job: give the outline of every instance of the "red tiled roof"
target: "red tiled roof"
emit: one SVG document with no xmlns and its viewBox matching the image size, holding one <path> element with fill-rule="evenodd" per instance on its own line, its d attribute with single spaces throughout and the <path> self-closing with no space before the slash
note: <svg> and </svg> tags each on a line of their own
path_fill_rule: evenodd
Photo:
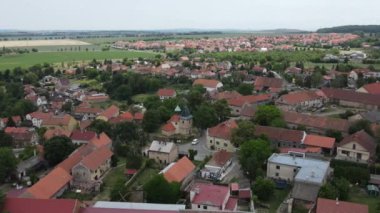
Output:
<svg viewBox="0 0 380 213">
<path fill-rule="evenodd" d="M 59 128 L 54 128 L 56 129 L 49 129 L 45 132 L 44 137 L 47 141 L 48 140 L 56 136 L 63 136 L 70 137 L 71 133 L 70 131 Z"/>
<path fill-rule="evenodd" d="M 283 102 L 282 103 L 291 105 L 301 103 L 306 101 L 310 101 L 315 100 L 321 98 L 320 95 L 319 97 L 315 91 L 302 91 L 300 92 L 295 92 L 284 95 L 279 98 L 279 102 Z"/>
<path fill-rule="evenodd" d="M 237 201 L 239 201 L 235 198 L 232 198 L 230 197 L 227 202 L 225 207 L 225 211 L 226 210 L 234 211 L 235 210 L 237 206 Z"/>
<path fill-rule="evenodd" d="M 370 94 L 375 94 L 380 95 L 380 82 L 376 82 L 376 83 L 367 84 L 362 87 Z"/>
<path fill-rule="evenodd" d="M 124 209 L 108 208 L 89 207 L 85 208 L 82 208 L 80 212 L 81 213 L 177 213 L 181 211 L 175 210 L 154 210 L 136 209 Z M 193 213 L 195 213 L 194 211 Z"/>
<path fill-rule="evenodd" d="M 282 128 L 255 125 L 255 136 L 266 135 L 270 140 L 275 141 L 283 141 L 290 142 L 299 143 L 301 144 L 304 137 L 306 133 L 302 131 L 298 130 L 294 130 Z"/>
<path fill-rule="evenodd" d="M 192 204 L 209 205 L 220 207 L 223 205 L 224 201 L 229 195 L 229 186 L 215 185 L 208 183 L 197 183 L 193 186 L 192 190 L 194 190 L 198 192 L 191 201 Z"/>
<path fill-rule="evenodd" d="M 195 165 L 185 156 L 179 160 L 164 173 L 164 175 L 165 179 L 169 182 L 176 182 L 180 183 L 189 175 L 190 175 L 195 168 Z"/>
<path fill-rule="evenodd" d="M 5 133 L 11 136 L 14 140 L 23 141 L 27 141 L 31 140 L 33 136 L 33 132 L 29 131 L 29 128 L 23 127 L 6 127 L 4 130 Z"/>
<path fill-rule="evenodd" d="M 283 81 L 280 79 L 274 78 L 262 77 L 258 77 L 255 79 L 254 88 L 257 90 L 261 90 L 265 87 L 269 88 L 272 91 L 274 89 L 276 90 L 281 89 L 283 85 Z"/>
<path fill-rule="evenodd" d="M 14 122 L 15 124 L 16 122 L 16 124 L 21 122 L 21 116 L 13 116 L 11 117 Z M 2 121 L 6 124 L 8 122 L 8 118 L 3 118 Z"/>
<path fill-rule="evenodd" d="M 318 129 L 328 130 L 330 129 L 344 132 L 348 132 L 349 124 L 347 120 L 336 118 L 322 117 L 307 115 L 299 113 L 286 111 L 282 112 L 285 122 L 298 125 L 302 125 L 307 127 L 320 128 Z"/>
<path fill-rule="evenodd" d="M 119 112 L 119 108 L 117 106 L 113 105 L 111 106 L 101 113 L 100 114 L 99 116 L 103 116 L 108 119 L 113 118 L 111 117 L 115 117 L 117 116 Z"/>
<path fill-rule="evenodd" d="M 81 130 L 87 129 L 91 124 L 91 121 L 90 120 L 86 120 L 84 121 L 80 121 L 80 122 L 79 126 Z"/>
<path fill-rule="evenodd" d="M 241 96 L 233 99 L 229 99 L 228 102 L 228 104 L 232 106 L 242 107 L 245 104 L 251 104 L 258 103 L 270 100 L 271 99 L 271 95 L 269 94 L 259 94 L 261 95 L 257 95 Z"/>
<path fill-rule="evenodd" d="M 239 184 L 237 183 L 231 183 L 230 186 L 231 191 L 238 191 L 239 189 Z"/>
<path fill-rule="evenodd" d="M 221 100 L 225 99 L 226 100 L 232 99 L 243 96 L 239 93 L 235 91 L 222 91 L 224 92 L 217 93 L 212 95 L 211 98 L 215 100 Z"/>
<path fill-rule="evenodd" d="M 215 88 L 216 89 L 218 84 L 220 83 L 219 81 L 211 79 L 196 79 L 193 83 L 193 85 L 201 85 L 205 87 L 211 88 Z"/>
<path fill-rule="evenodd" d="M 169 121 L 172 122 L 179 122 L 180 120 L 180 116 L 178 114 L 174 114 L 170 119 Z"/>
<path fill-rule="evenodd" d="M 80 204 L 77 200 L 69 199 L 43 199 L 21 198 L 6 198 L 4 203 L 4 207 L 2 211 L 6 212 L 15 213 L 53 213 L 51 212 L 58 213 L 77 213 L 79 209 Z"/>
<path fill-rule="evenodd" d="M 71 169 L 83 159 L 83 157 L 84 157 L 92 152 L 97 148 L 91 144 L 86 144 L 88 145 L 83 145 L 70 154 L 68 158 L 67 158 L 59 164 L 58 165 L 57 167 L 60 167 L 70 173 Z"/>
<path fill-rule="evenodd" d="M 110 146 L 108 145 L 112 144 L 112 140 L 109 138 L 107 134 L 103 132 L 104 133 L 99 134 L 98 137 L 93 138 L 90 142 L 90 143 L 94 145 L 98 148 L 102 147 L 103 146 Z"/>
<path fill-rule="evenodd" d="M 107 146 L 103 146 L 103 147 L 97 149 L 82 159 L 81 163 L 89 169 L 93 171 L 97 169 L 107 160 L 114 154 L 112 152 Z"/>
<path fill-rule="evenodd" d="M 124 113 L 119 116 L 120 117 L 125 120 L 128 121 L 133 121 L 133 117 L 134 118 L 132 114 L 133 113 L 127 112 Z"/>
<path fill-rule="evenodd" d="M 321 153 L 322 149 L 318 147 L 307 147 L 303 149 L 304 148 L 293 148 L 283 147 L 279 149 L 280 153 L 298 152 L 303 153 Z"/>
<path fill-rule="evenodd" d="M 338 201 L 329 199 L 319 198 L 318 198 L 317 202 L 317 206 L 316 213 L 368 213 L 368 206 L 366 205 L 349 202 L 343 201 Z"/>
<path fill-rule="evenodd" d="M 215 152 L 209 163 L 213 165 L 216 165 L 221 167 L 225 165 L 232 157 L 232 153 L 230 152 L 224 151 L 226 150 L 220 150 L 222 151 Z"/>
<path fill-rule="evenodd" d="M 45 113 L 37 111 L 33 112 L 28 114 L 33 118 L 39 119 L 42 120 L 46 120 L 53 116 L 53 114 L 51 113 Z"/>
<path fill-rule="evenodd" d="M 144 116 L 144 114 L 139 112 L 138 112 L 134 114 L 134 119 L 137 120 L 143 120 Z"/>
<path fill-rule="evenodd" d="M 363 130 L 362 130 L 355 133 L 345 137 L 338 145 L 339 147 L 344 146 L 344 145 L 354 141 L 361 145 L 364 148 L 369 152 L 370 152 L 372 156 L 375 154 L 377 144 L 374 138 L 373 138 L 367 133 Z"/>
<path fill-rule="evenodd" d="M 250 117 L 251 117 L 251 118 L 255 116 L 255 114 L 256 110 L 252 107 L 254 106 L 250 106 L 247 105 L 243 106 L 243 107 L 240 113 L 241 116 Z"/>
<path fill-rule="evenodd" d="M 31 187 L 21 196 L 26 197 L 41 199 L 47 199 L 51 198 L 71 181 L 72 177 L 66 170 L 60 167 L 57 167 L 54 169 L 47 175 L 41 179 Z"/>
<path fill-rule="evenodd" d="M 159 89 L 157 93 L 158 96 L 170 97 L 174 97 L 176 95 L 176 91 L 173 89 L 168 89 L 164 88 L 166 89 Z"/>
<path fill-rule="evenodd" d="M 168 132 L 172 132 L 176 130 L 175 126 L 170 122 L 168 123 L 166 123 L 162 128 L 163 131 Z"/>
<path fill-rule="evenodd" d="M 48 119 L 44 119 L 42 123 L 42 125 L 55 126 L 67 126 L 72 118 L 72 116 L 66 114 L 63 116 L 53 116 Z"/>
<path fill-rule="evenodd" d="M 327 98 L 332 99 L 341 100 L 358 103 L 369 105 L 371 105 L 380 106 L 380 95 L 378 94 L 374 94 L 362 93 L 349 90 L 340 89 L 332 88 L 321 88 L 322 92 L 326 95 Z"/>
<path fill-rule="evenodd" d="M 314 135 L 307 135 L 305 138 L 304 143 L 305 145 L 315 147 L 319 147 L 324 148 L 333 149 L 335 144 L 335 138 L 328 137 L 324 136 Z"/>
<path fill-rule="evenodd" d="M 85 141 L 89 141 L 95 137 L 96 137 L 96 132 L 90 131 L 85 131 L 75 130 L 74 132 L 73 130 L 71 137 L 69 137 L 73 140 Z"/>
<path fill-rule="evenodd" d="M 212 127 L 208 129 L 208 134 L 212 137 L 220 138 L 228 140 L 230 140 L 232 132 L 232 129 L 237 128 L 238 126 L 236 122 L 236 121 L 231 119 L 221 123 L 216 126 Z"/>
<path fill-rule="evenodd" d="M 97 114 L 98 114 L 102 112 L 102 109 L 98 108 L 86 107 L 77 107 L 74 111 L 74 113 L 80 114 L 82 113 Z"/>
</svg>

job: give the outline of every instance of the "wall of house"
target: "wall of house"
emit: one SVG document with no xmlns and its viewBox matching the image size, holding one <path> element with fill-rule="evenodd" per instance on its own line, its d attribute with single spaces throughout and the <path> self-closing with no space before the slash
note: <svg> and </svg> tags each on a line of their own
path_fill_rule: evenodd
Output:
<svg viewBox="0 0 380 213">
<path fill-rule="evenodd" d="M 268 162 L 267 169 L 267 177 L 275 179 L 279 179 L 286 180 L 290 182 L 293 182 L 294 178 L 298 171 L 298 168 L 293 166 L 286 165 L 273 163 L 272 162 Z"/>
<path fill-rule="evenodd" d="M 354 141 L 351 142 L 346 144 L 342 146 L 337 147 L 337 158 L 341 159 L 350 160 L 358 160 L 365 161 L 367 162 L 370 158 L 370 154 L 366 149 L 356 142 Z M 362 154 L 361 159 L 358 159 L 358 154 Z M 354 147 L 355 144 L 355 149 L 353 149 Z"/>
<path fill-rule="evenodd" d="M 148 155 L 150 159 L 154 159 L 156 162 L 164 164 L 168 164 L 175 161 L 177 159 L 178 155 L 178 149 L 175 149 L 171 151 L 173 152 L 168 153 L 152 151 L 148 151 Z"/>
<path fill-rule="evenodd" d="M 318 196 L 319 191 L 321 186 L 316 184 L 302 182 L 298 182 L 296 181 L 292 190 L 292 197 L 296 199 L 306 201 L 315 202 Z"/>
<path fill-rule="evenodd" d="M 205 205 L 191 204 L 191 209 L 194 210 L 201 210 L 216 211 L 220 211 L 221 209 L 220 207 Z"/>
<path fill-rule="evenodd" d="M 206 143 L 208 148 L 210 149 L 214 148 L 213 149 L 218 151 L 223 150 L 230 152 L 235 152 L 236 150 L 236 148 L 231 144 L 230 140 L 226 140 L 221 138 L 212 137 L 208 135 L 208 132 L 207 134 L 207 143 Z"/>
<path fill-rule="evenodd" d="M 107 160 L 94 171 L 91 171 L 91 180 L 96 181 L 94 180 L 99 180 L 104 174 L 104 173 L 110 169 L 110 166 L 111 160 L 109 159 Z"/>
<path fill-rule="evenodd" d="M 192 123 L 192 119 L 182 119 L 182 117 L 178 123 L 178 128 L 176 128 L 176 133 L 178 134 L 187 135 L 191 134 Z"/>
</svg>

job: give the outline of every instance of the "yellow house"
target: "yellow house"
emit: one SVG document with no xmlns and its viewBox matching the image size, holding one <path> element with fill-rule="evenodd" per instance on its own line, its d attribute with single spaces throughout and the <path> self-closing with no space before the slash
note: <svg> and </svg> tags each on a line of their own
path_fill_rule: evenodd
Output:
<svg viewBox="0 0 380 213">
<path fill-rule="evenodd" d="M 67 131 L 72 131 L 76 128 L 78 124 L 76 120 L 70 115 L 66 114 L 63 116 L 53 116 L 49 118 L 42 121 L 42 127 L 45 127 L 49 129 L 56 128 L 60 128 Z"/>
</svg>

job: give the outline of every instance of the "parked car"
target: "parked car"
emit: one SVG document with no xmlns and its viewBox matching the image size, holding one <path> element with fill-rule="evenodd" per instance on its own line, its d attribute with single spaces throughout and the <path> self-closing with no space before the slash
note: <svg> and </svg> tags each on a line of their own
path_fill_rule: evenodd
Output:
<svg viewBox="0 0 380 213">
<path fill-rule="evenodd" d="M 198 138 L 197 140 L 196 138 L 192 140 L 192 145 L 195 145 L 199 143 Z"/>
</svg>

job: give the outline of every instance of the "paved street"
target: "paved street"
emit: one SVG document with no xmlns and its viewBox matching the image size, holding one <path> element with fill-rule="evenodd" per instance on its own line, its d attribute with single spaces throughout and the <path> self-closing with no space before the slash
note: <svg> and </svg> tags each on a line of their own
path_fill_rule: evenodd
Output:
<svg viewBox="0 0 380 213">
<path fill-rule="evenodd" d="M 206 146 L 206 135 L 205 133 L 199 138 L 198 139 L 199 143 L 195 145 L 192 145 L 191 142 L 184 144 L 180 144 L 179 147 L 179 152 L 182 153 L 188 153 L 188 150 L 191 149 L 199 151 L 195 157 L 195 160 L 201 161 L 206 157 L 213 154 L 213 151 L 209 150 Z"/>
</svg>

